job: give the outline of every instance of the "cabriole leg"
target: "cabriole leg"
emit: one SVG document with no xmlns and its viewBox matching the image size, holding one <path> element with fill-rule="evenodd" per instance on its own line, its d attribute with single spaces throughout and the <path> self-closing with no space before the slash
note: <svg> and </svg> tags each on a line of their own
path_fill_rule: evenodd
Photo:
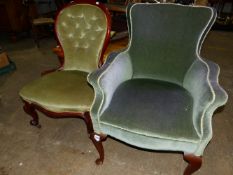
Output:
<svg viewBox="0 0 233 175">
<path fill-rule="evenodd" d="M 90 138 L 92 141 L 99 154 L 99 158 L 95 161 L 97 165 L 99 165 L 103 163 L 104 159 L 104 149 L 102 143 L 102 142 L 106 140 L 106 136 L 99 135 L 94 133 L 92 133 L 91 135 L 90 133 Z"/>
<path fill-rule="evenodd" d="M 202 157 L 196 156 L 192 154 L 184 154 L 184 160 L 189 163 L 184 172 L 184 175 L 190 175 L 192 174 L 200 168 L 202 164 Z"/>
<path fill-rule="evenodd" d="M 90 113 L 89 112 L 85 112 L 84 115 L 84 120 L 86 124 L 88 134 L 90 134 L 94 132 L 93 129 L 92 121 L 91 120 Z"/>
<path fill-rule="evenodd" d="M 29 104 L 28 102 L 24 102 L 25 104 L 23 108 L 25 112 L 31 116 L 32 117 L 32 121 L 31 119 L 30 124 L 39 128 L 41 128 L 41 124 L 40 126 L 39 121 L 38 115 L 33 105 Z"/>
</svg>

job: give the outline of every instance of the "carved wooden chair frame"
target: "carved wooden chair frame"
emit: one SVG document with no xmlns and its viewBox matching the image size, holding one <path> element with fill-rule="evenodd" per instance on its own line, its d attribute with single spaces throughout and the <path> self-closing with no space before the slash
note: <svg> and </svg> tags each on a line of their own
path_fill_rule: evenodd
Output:
<svg viewBox="0 0 233 175">
<path fill-rule="evenodd" d="M 62 118 L 79 118 L 83 119 L 86 125 L 87 129 L 87 131 L 91 139 L 93 138 L 92 136 L 93 130 L 92 123 L 90 118 L 89 111 L 83 112 L 56 112 L 48 110 L 39 105 L 34 103 L 30 103 L 22 99 L 23 103 L 24 101 L 24 105 L 23 107 L 24 111 L 32 117 L 32 120 L 30 120 L 30 124 L 39 128 L 41 128 L 41 126 L 39 122 L 39 118 L 36 110 L 40 111 L 41 112 L 47 116 L 51 118 L 59 119 Z M 106 16 L 107 22 L 107 29 L 105 38 L 103 46 L 98 64 L 99 68 L 103 63 L 103 59 L 104 53 L 107 48 L 110 38 L 111 23 L 111 19 L 110 14 L 107 8 L 101 3 L 97 2 L 94 0 L 75 0 L 70 3 L 65 5 L 58 13 L 56 19 L 58 19 L 57 18 L 59 14 L 63 9 L 76 4 L 88 4 L 96 6 L 103 10 Z M 56 71 L 62 70 L 63 69 L 64 61 L 62 61 L 60 67 L 57 69 L 49 70 L 42 73 L 42 76 L 49 73 Z M 55 31 L 60 50 L 57 52 L 63 55 L 60 56 L 64 56 L 60 42 L 57 36 L 56 26 Z M 58 21 L 56 20 L 55 21 L 55 27 Z"/>
</svg>

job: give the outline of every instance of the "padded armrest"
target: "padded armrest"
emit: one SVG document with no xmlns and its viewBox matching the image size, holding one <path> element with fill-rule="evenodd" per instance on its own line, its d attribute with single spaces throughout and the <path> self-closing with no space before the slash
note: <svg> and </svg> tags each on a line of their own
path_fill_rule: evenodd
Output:
<svg viewBox="0 0 233 175">
<path fill-rule="evenodd" d="M 219 85 L 219 78 L 220 70 L 219 66 L 215 63 L 211 61 L 207 60 L 204 61 L 208 64 L 210 71 L 209 79 L 215 93 L 215 98 L 218 99 L 214 101 L 216 102 L 209 108 L 207 112 L 214 111 L 218 107 L 222 106 L 227 102 L 228 96 L 224 89 Z M 212 109 L 213 108 L 215 109 Z"/>
<path fill-rule="evenodd" d="M 219 76 L 220 70 L 219 66 L 213 62 L 208 60 L 205 60 L 205 61 L 208 65 L 210 70 L 209 79 L 215 95 L 215 99 L 213 103 L 210 105 L 206 111 L 206 116 L 204 120 L 204 124 L 207 123 L 207 124 L 212 122 L 212 116 L 215 111 L 218 107 L 222 106 L 227 102 L 228 96 L 227 94 L 219 84 L 218 80 Z M 205 130 L 203 132 L 203 140 L 206 140 L 207 144 L 212 137 L 212 128 L 210 124 L 211 129 L 207 126 L 205 126 Z"/>
<path fill-rule="evenodd" d="M 122 53 L 112 53 L 107 59 L 107 60 L 103 66 L 99 69 L 95 71 L 88 75 L 88 82 L 92 85 L 95 90 L 95 98 L 92 106 L 90 111 L 94 129 L 97 132 L 101 132 L 99 126 L 98 117 L 96 116 L 100 116 L 102 112 L 106 109 L 110 102 L 113 94 L 116 88 L 123 82 L 131 78 L 132 78 L 132 66 L 128 54 L 124 52 L 120 52 Z"/>
<path fill-rule="evenodd" d="M 212 137 L 212 117 L 215 110 L 219 107 L 223 105 L 227 102 L 228 96 L 227 94 L 219 84 L 218 81 L 220 70 L 219 66 L 213 62 L 208 60 L 203 60 L 207 63 L 209 70 L 209 81 L 213 91 L 214 95 L 214 101 L 208 106 L 203 115 L 204 117 L 202 121 L 203 125 L 203 128 L 201 140 L 200 144 L 197 150 L 196 149 L 196 154 L 201 155 L 202 155 L 205 148 L 211 139 Z"/>
<path fill-rule="evenodd" d="M 198 59 L 197 60 L 193 62 L 193 63 L 187 72 L 184 79 L 183 85 L 189 92 L 193 98 L 193 120 L 194 126 L 199 136 L 201 137 L 203 133 L 203 129 L 202 120 L 208 107 L 213 103 L 215 97 L 214 92 L 209 80 L 209 68 L 207 64 L 203 61 L 202 61 Z"/>
<path fill-rule="evenodd" d="M 102 72 L 104 72 L 109 65 L 115 58 L 119 53 L 120 52 L 114 52 L 110 53 L 110 54 L 103 65 L 98 69 L 97 69 L 89 74 L 87 78 L 89 83 L 91 84 L 95 83 L 93 84 L 97 84 L 97 82 L 98 78 Z"/>
</svg>

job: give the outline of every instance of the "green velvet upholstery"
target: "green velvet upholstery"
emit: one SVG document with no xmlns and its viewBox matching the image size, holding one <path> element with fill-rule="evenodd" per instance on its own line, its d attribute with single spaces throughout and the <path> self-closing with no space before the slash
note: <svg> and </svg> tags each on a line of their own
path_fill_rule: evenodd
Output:
<svg viewBox="0 0 233 175">
<path fill-rule="evenodd" d="M 87 75 L 98 67 L 100 59 L 102 55 L 103 48 L 106 43 L 108 34 L 107 34 L 110 30 L 108 13 L 98 6 L 90 3 L 81 3 L 77 2 L 72 2 L 62 9 L 58 14 L 55 25 L 56 34 L 64 52 L 64 65 L 59 70 L 45 75 L 29 83 L 23 87 L 19 93 L 22 99 L 27 102 L 38 105 L 43 108 L 53 112 L 84 112 L 89 111 L 94 98 L 93 88 L 87 83 Z"/>
<path fill-rule="evenodd" d="M 218 85 L 219 68 L 215 63 L 206 60 L 200 57 L 201 46 L 207 34 L 215 20 L 216 14 L 213 9 L 206 7 L 200 7 L 186 6 L 174 4 L 134 4 L 128 11 L 128 22 L 130 38 L 130 42 L 127 49 L 119 53 L 112 53 L 105 64 L 99 69 L 89 74 L 88 80 L 95 90 L 95 99 L 91 108 L 91 116 L 95 132 L 101 134 L 106 134 L 132 145 L 147 149 L 158 150 L 180 151 L 198 156 L 202 155 L 204 150 L 212 136 L 212 117 L 215 110 L 226 103 L 228 98 L 226 92 Z"/>
<path fill-rule="evenodd" d="M 31 82 L 21 89 L 20 96 L 24 99 L 31 103 L 35 103 L 39 105 L 48 110 L 59 112 L 83 112 L 88 111 L 92 103 L 94 97 L 94 93 L 92 88 L 88 84 L 86 78 L 88 73 L 79 71 L 60 71 L 51 73 L 38 79 Z"/>
<path fill-rule="evenodd" d="M 151 5 L 144 7 L 148 9 L 145 10 L 139 6 L 134 6 L 131 10 L 131 14 L 135 16 L 131 20 L 131 33 L 132 37 L 129 49 L 130 56 L 133 57 L 134 75 L 135 78 L 148 77 L 170 81 L 182 85 L 185 74 L 187 70 L 196 58 L 196 53 L 200 36 L 210 19 L 213 15 L 210 9 L 202 8 L 184 8 L 181 6 L 176 6 L 172 5 L 166 6 L 162 5 L 160 9 Z M 147 20 L 142 20 L 142 11 L 144 15 L 150 19 Z M 154 21 L 149 26 L 148 25 L 148 20 Z M 156 64 L 150 64 L 152 63 L 156 57 Z M 147 26 L 149 27 L 135 27 L 133 26 Z M 155 19 L 159 17 L 159 21 Z M 154 29 L 153 33 L 150 31 Z M 143 58 L 147 60 L 142 61 Z"/>
<path fill-rule="evenodd" d="M 186 117 L 192 115 L 192 109 L 193 103 L 191 94 L 183 88 L 175 84 L 162 81 L 158 81 L 149 79 L 132 79 L 121 84 L 116 90 L 113 96 L 111 101 L 111 105 L 104 111 L 100 118 L 101 125 L 111 125 L 115 127 L 148 136 L 154 137 L 169 138 L 174 139 L 172 138 L 195 141 L 199 139 L 194 127 L 193 122 L 191 117 Z M 124 103 L 124 107 L 122 109 L 122 103 Z M 119 109 L 121 109 L 119 116 Z M 139 111 L 134 109 L 141 109 Z M 163 129 L 161 132 L 161 127 Z"/>
<path fill-rule="evenodd" d="M 66 8 L 60 12 L 57 21 L 56 29 L 58 38 L 61 43 L 62 47 L 64 51 L 65 58 L 64 69 L 67 70 L 81 70 L 87 72 L 94 70 L 97 66 L 107 30 L 107 21 L 105 13 L 99 8 L 95 6 L 86 4 L 77 4 L 67 8 Z"/>
</svg>

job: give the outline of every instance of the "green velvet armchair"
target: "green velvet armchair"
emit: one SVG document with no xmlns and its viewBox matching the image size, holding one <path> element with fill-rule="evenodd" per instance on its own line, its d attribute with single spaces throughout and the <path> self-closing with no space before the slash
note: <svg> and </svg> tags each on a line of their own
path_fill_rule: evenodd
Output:
<svg viewBox="0 0 233 175">
<path fill-rule="evenodd" d="M 39 120 L 36 110 L 38 110 L 53 118 L 76 117 L 80 117 L 84 119 L 87 125 L 88 131 L 89 133 L 91 128 L 89 124 L 90 119 L 85 117 L 87 112 L 89 111 L 94 98 L 94 91 L 87 81 L 87 75 L 103 63 L 103 54 L 107 47 L 110 36 L 110 22 L 111 18 L 107 9 L 104 5 L 93 0 L 76 0 L 68 4 L 58 13 L 55 24 L 55 29 L 58 41 L 64 53 L 64 61 L 62 66 L 58 70 L 48 73 L 24 86 L 19 93 L 24 103 L 24 111 L 32 116 L 31 124 L 40 127 Z"/>
<path fill-rule="evenodd" d="M 121 52 L 111 54 L 104 65 L 99 69 L 89 74 L 88 80 L 95 90 L 95 98 L 90 113 L 94 130 L 91 137 L 98 151 L 100 156 L 95 162 L 102 163 L 104 159 L 104 152 L 102 143 L 108 135 L 131 145 L 141 148 L 152 150 L 156 150 L 180 152 L 184 153 L 184 158 L 189 164 L 185 170 L 183 175 L 190 175 L 201 167 L 203 152 L 212 137 L 212 117 L 215 110 L 226 103 L 227 99 L 227 94 L 218 83 L 219 69 L 218 65 L 201 57 L 200 52 L 203 41 L 215 20 L 216 14 L 213 9 L 206 7 L 200 7 L 186 6 L 174 4 L 134 4 L 129 10 L 128 17 L 130 40 L 128 48 Z"/>
</svg>

